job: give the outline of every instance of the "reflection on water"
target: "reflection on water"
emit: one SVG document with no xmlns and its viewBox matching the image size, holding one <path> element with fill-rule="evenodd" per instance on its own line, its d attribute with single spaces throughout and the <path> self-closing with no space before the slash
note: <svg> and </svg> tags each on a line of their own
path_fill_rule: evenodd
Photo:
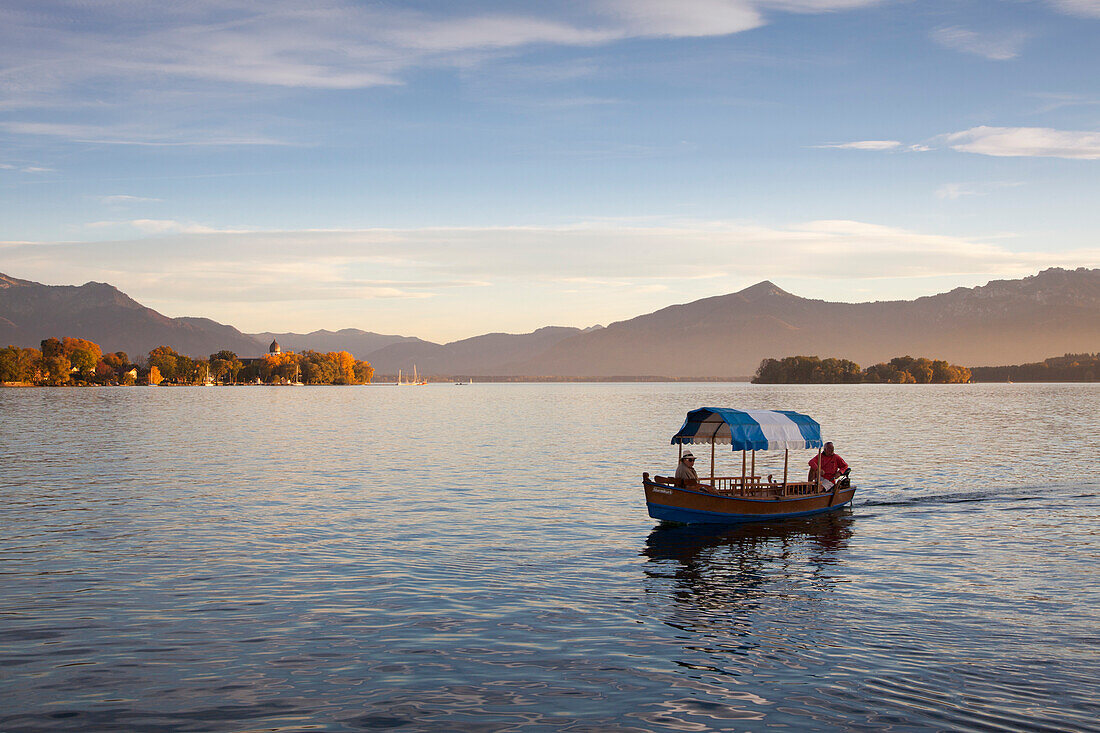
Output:
<svg viewBox="0 0 1100 733">
<path fill-rule="evenodd" d="M 654 560 L 676 560 L 686 566 L 697 567 L 700 562 L 706 565 L 723 564 L 723 559 L 748 560 L 759 562 L 772 559 L 776 554 L 785 557 L 797 557 L 803 554 L 802 548 L 807 548 L 811 563 L 831 563 L 837 552 L 845 547 L 853 532 L 852 513 L 850 507 L 830 513 L 811 517 L 749 523 L 727 527 L 719 525 L 688 525 L 658 524 L 649 534 L 642 554 Z"/>
<path fill-rule="evenodd" d="M 708 624 L 728 624 L 739 615 L 755 613 L 772 593 L 781 593 L 794 584 L 801 586 L 802 592 L 828 593 L 834 580 L 827 567 L 836 562 L 852 533 L 852 511 L 844 509 L 824 515 L 763 523 L 751 523 L 729 528 L 714 526 L 659 526 L 650 533 L 642 555 L 652 560 L 645 572 L 657 588 L 666 589 L 676 607 L 670 610 L 673 623 L 695 629 Z"/>
<path fill-rule="evenodd" d="M 470 385 L 465 390 L 310 389 L 0 390 L 0 731 L 596 730 L 1099 730 L 1100 488 L 1092 463 L 1100 450 L 1100 390 L 1094 385 L 1011 385 L 1014 389 L 864 386 L 604 385 Z M 861 479 L 855 506 L 828 515 L 730 527 L 658 527 L 646 516 L 639 473 L 675 462 L 667 441 L 687 409 L 705 404 L 800 409 L 819 417 Z"/>
<path fill-rule="evenodd" d="M 740 685 L 747 676 L 774 677 L 774 686 L 804 680 L 808 661 L 816 654 L 807 640 L 828 625 L 829 599 L 838 579 L 831 568 L 841 561 L 856 528 L 851 509 L 825 515 L 735 526 L 658 526 L 652 530 L 641 553 L 648 561 L 644 570 L 650 610 L 670 628 L 679 632 L 680 649 L 675 663 L 702 687 Z M 719 719 L 780 722 L 792 701 L 777 696 L 772 684 L 751 691 L 728 689 L 719 694 L 725 702 Z M 695 706 L 693 710 L 679 704 L 664 710 L 669 722 L 676 719 L 682 725 L 713 716 Z M 778 671 L 787 666 L 800 670 L 791 677 Z M 812 693 L 808 688 L 798 693 L 803 698 Z"/>
</svg>

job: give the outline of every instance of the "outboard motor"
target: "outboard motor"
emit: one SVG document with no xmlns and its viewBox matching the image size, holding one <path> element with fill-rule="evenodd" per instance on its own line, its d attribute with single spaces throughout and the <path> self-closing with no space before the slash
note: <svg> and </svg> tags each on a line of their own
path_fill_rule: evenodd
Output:
<svg viewBox="0 0 1100 733">
<path fill-rule="evenodd" d="M 838 475 L 835 483 L 838 490 L 845 490 L 850 488 L 850 476 L 851 468 L 849 467 L 842 473 Z"/>
</svg>

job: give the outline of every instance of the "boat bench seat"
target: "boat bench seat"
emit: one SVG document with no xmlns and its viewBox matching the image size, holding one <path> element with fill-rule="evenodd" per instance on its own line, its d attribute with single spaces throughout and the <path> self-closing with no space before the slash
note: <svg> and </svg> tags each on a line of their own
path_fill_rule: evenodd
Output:
<svg viewBox="0 0 1100 733">
<path fill-rule="evenodd" d="M 663 484 L 679 488 L 684 488 L 684 480 L 671 477 L 654 476 L 653 480 L 657 483 Z"/>
</svg>

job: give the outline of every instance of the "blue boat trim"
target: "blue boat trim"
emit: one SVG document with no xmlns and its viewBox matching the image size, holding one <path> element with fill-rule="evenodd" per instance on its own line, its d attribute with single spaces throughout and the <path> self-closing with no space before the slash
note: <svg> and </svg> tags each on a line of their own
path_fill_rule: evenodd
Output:
<svg viewBox="0 0 1100 733">
<path fill-rule="evenodd" d="M 735 514 L 678 508 L 646 502 L 649 516 L 655 519 L 690 524 L 696 523 L 717 524 L 737 524 L 757 521 L 803 517 L 835 511 L 851 504 L 852 498 L 843 503 L 832 506 L 798 512 L 783 512 L 769 515 L 745 514 Z"/>
</svg>

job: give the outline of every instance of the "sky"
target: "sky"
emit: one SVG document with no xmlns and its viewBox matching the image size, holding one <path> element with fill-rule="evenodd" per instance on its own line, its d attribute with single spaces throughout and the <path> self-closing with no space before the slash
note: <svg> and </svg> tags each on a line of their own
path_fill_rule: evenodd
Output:
<svg viewBox="0 0 1100 733">
<path fill-rule="evenodd" d="M 801 296 L 840 301 L 906 299 L 1059 267 L 1100 267 L 1100 0 L 607 0 L 426 2 L 181 0 L 170 3 L 129 0 L 4 0 L 0 5 L 0 273 L 54 285 L 108 282 L 168 316 L 204 316 L 251 332 L 354 328 L 445 342 L 488 332 L 525 332 L 547 325 L 588 327 L 739 289 L 766 279 Z"/>
</svg>

